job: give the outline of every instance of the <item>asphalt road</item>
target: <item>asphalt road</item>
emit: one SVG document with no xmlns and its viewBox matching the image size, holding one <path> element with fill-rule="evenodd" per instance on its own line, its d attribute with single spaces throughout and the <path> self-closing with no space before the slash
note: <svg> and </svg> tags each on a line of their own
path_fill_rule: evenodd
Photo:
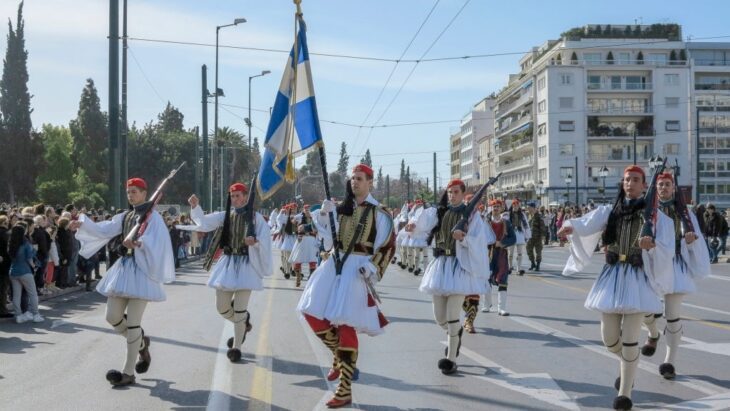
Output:
<svg viewBox="0 0 730 411">
<path fill-rule="evenodd" d="M 125 343 L 104 320 L 105 298 L 96 293 L 77 292 L 43 302 L 40 309 L 47 322 L 16 324 L 8 319 L 0 323 L 0 410 L 164 410 L 168 409 L 253 410 L 321 410 L 335 386 L 324 379 L 332 357 L 294 311 L 301 291 L 278 272 L 265 282 L 266 290 L 254 293 L 250 306 L 254 328 L 244 344 L 244 360 L 234 365 L 225 358 L 225 342 L 232 334 L 232 325 L 221 320 L 214 307 L 214 291 L 205 286 L 207 275 L 195 261 L 180 269 L 176 282 L 166 287 L 168 301 L 148 305 L 142 324 L 151 339 L 152 366 L 147 374 L 137 376 L 137 385 L 118 389 L 111 388 L 104 377 L 107 370 L 123 366 Z M 479 312 L 476 322 L 477 334 L 465 335 L 456 376 L 442 376 L 435 363 L 443 356 L 445 333 L 433 322 L 430 298 L 417 290 L 421 278 L 392 266 L 378 287 L 385 314 L 391 322 L 383 336 L 360 338 L 360 380 L 354 384 L 354 408 L 373 410 L 585 410 L 610 408 L 616 393 L 612 385 L 619 371 L 619 361 L 601 345 L 598 314 L 582 308 L 585 297 L 600 267 L 601 254 L 587 273 L 568 278 L 560 275 L 568 250 L 555 247 L 544 250 L 543 272 L 510 277 L 508 318 Z M 676 365 L 679 376 L 675 381 L 662 380 L 657 371 L 666 351 L 663 338 L 654 358 L 642 357 L 633 395 L 635 409 L 730 409 L 730 264 L 713 264 L 713 275 L 700 284 L 698 293 L 687 297 L 683 306 L 684 340 Z"/>
</svg>

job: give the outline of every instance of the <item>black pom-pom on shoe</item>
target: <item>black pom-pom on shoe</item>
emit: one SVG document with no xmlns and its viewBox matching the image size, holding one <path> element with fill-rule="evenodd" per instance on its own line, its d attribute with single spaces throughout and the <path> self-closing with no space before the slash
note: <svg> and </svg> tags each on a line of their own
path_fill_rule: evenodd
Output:
<svg viewBox="0 0 730 411">
<path fill-rule="evenodd" d="M 676 373 L 675 368 L 671 363 L 664 363 L 659 366 L 659 372 L 663 377 L 664 378 L 670 380 L 675 378 L 676 377 Z"/>
<path fill-rule="evenodd" d="M 449 360 L 449 359 L 445 358 L 438 361 L 438 368 L 440 369 L 443 374 L 447 375 L 454 374 L 457 370 L 458 368 L 455 362 Z"/>
<path fill-rule="evenodd" d="M 656 351 L 657 345 L 657 343 L 660 337 L 658 335 L 656 338 L 650 337 L 648 337 L 647 342 L 642 346 L 641 350 L 641 354 L 645 356 L 649 357 L 653 356 Z"/>
<path fill-rule="evenodd" d="M 242 354 L 240 350 L 236 348 L 232 348 L 227 351 L 227 356 L 230 361 L 235 363 L 241 360 Z"/>
<path fill-rule="evenodd" d="M 614 399 L 613 406 L 614 410 L 631 410 L 633 405 L 632 400 L 629 398 L 625 396 L 619 396 Z"/>
</svg>

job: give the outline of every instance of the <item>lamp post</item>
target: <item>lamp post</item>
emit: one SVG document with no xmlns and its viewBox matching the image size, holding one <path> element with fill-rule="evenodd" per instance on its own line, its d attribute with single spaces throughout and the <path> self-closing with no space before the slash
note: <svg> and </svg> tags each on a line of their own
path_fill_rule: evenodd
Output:
<svg viewBox="0 0 730 411">
<path fill-rule="evenodd" d="M 221 28 L 235 26 L 241 23 L 246 23 L 246 18 L 235 18 L 233 23 L 219 26 L 216 26 L 216 35 L 215 58 L 215 90 L 213 94 L 214 100 L 214 140 L 217 141 L 218 127 L 218 100 L 219 96 L 224 96 L 223 90 L 218 87 L 219 61 L 219 33 Z M 211 167 L 213 167 L 214 162 L 211 160 Z M 224 201 L 221 197 L 221 203 Z M 221 186 L 221 193 L 223 189 Z"/>
<path fill-rule="evenodd" d="M 653 173 L 658 167 L 662 165 L 664 160 L 661 156 L 657 155 L 658 156 L 653 156 L 649 161 L 649 165 L 652 172 Z"/>
<path fill-rule="evenodd" d="M 569 202 L 569 196 L 570 186 L 572 182 L 572 175 L 570 174 L 569 173 L 565 179 L 566 187 L 566 206 Z"/>
<path fill-rule="evenodd" d="M 251 147 L 252 132 L 251 129 L 252 125 L 251 114 L 251 83 L 253 78 L 261 77 L 271 73 L 269 70 L 263 70 L 259 75 L 249 76 L 248 93 L 248 116 L 245 120 L 248 127 L 248 144 L 249 150 Z"/>
<path fill-rule="evenodd" d="M 537 183 L 536 188 L 536 192 L 538 200 L 540 200 L 540 205 L 542 205 L 542 196 L 544 193 L 544 182 L 541 180 L 540 179 Z"/>
<path fill-rule="evenodd" d="M 605 203 L 605 192 L 606 186 L 605 182 L 607 177 L 609 173 L 609 171 L 605 165 L 599 170 L 599 175 L 602 179 L 602 202 Z"/>
</svg>

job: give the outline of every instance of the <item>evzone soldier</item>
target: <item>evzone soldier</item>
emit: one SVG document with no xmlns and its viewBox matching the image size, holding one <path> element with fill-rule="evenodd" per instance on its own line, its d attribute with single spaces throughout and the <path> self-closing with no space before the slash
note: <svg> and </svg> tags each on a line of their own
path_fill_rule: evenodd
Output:
<svg viewBox="0 0 730 411">
<path fill-rule="evenodd" d="M 98 292 L 107 297 L 106 320 L 117 332 L 126 338 L 127 350 L 126 360 L 122 370 L 109 370 L 105 378 L 114 386 L 135 384 L 135 371 L 141 374 L 147 372 L 151 363 L 151 356 L 149 350 L 150 340 L 141 327 L 143 314 L 148 302 L 156 302 L 165 301 L 166 297 L 162 284 L 173 282 L 175 277 L 174 258 L 169 233 L 164 221 L 158 212 L 151 208 L 147 200 L 147 184 L 142 178 L 132 178 L 127 181 L 127 199 L 132 208 L 125 212 L 116 214 L 110 221 L 96 222 L 84 214 L 80 215 L 78 220 L 70 223 L 69 229 L 77 229 L 76 237 L 81 243 L 80 254 L 85 258 L 90 258 L 115 237 L 121 236 L 120 258 L 111 266 L 96 288 Z M 138 237 L 128 235 L 134 230 L 144 231 Z M 144 230 L 135 224 L 144 222 Z"/>
<path fill-rule="evenodd" d="M 227 357 L 232 362 L 238 362 L 241 358 L 240 348 L 252 327 L 248 305 L 252 290 L 263 290 L 263 278 L 271 275 L 273 269 L 271 236 L 269 227 L 263 216 L 253 210 L 253 201 L 249 199 L 249 190 L 243 183 L 234 183 L 229 187 L 226 211 L 204 214 L 197 197 L 193 194 L 188 201 L 191 207 L 191 218 L 197 224 L 195 231 L 208 232 L 215 230 L 212 241 L 205 258 L 204 267 L 208 270 L 213 267 L 207 285 L 216 290 L 216 309 L 224 319 L 232 322 L 234 327 L 234 336 L 227 341 Z M 214 265 L 213 260 L 220 250 L 222 254 Z"/>
<path fill-rule="evenodd" d="M 278 215 L 279 211 L 276 207 L 270 214 L 269 218 L 267 222 L 269 226 L 272 233 L 274 233 L 276 228 L 276 222 Z M 274 234 L 272 234 L 272 240 L 274 240 Z"/>
<path fill-rule="evenodd" d="M 519 199 L 515 198 L 512 203 L 507 212 L 511 224 L 515 231 L 516 239 L 514 245 L 508 247 L 509 255 L 509 263 L 511 270 L 515 271 L 517 275 L 524 275 L 525 271 L 522 268 L 522 259 L 525 252 L 526 244 L 531 236 L 530 228 L 527 217 L 521 207 Z"/>
<path fill-rule="evenodd" d="M 548 235 L 546 226 L 544 223 L 543 216 L 538 212 L 534 202 L 530 202 L 527 207 L 528 211 L 529 221 L 531 236 L 526 245 L 528 258 L 530 259 L 531 265 L 529 270 L 540 271 L 540 264 L 542 259 L 543 241 L 544 237 Z"/>
<path fill-rule="evenodd" d="M 674 274 L 672 264 L 675 247 L 675 232 L 671 219 L 660 212 L 653 213 L 645 229 L 646 213 L 652 212 L 655 195 L 650 187 L 647 202 L 642 198 L 642 192 L 647 186 L 644 171 L 636 165 L 625 168 L 622 183 L 616 203 L 612 206 L 602 206 L 580 218 L 567 220 L 558 233 L 561 238 L 569 234 L 572 249 L 563 274 L 568 275 L 582 271 L 588 265 L 600 236 L 606 250 L 606 262 L 588 295 L 585 304 L 586 308 L 602 313 L 601 324 L 602 340 L 607 349 L 620 358 L 620 375 L 613 384 L 619 392 L 613 403 L 614 409 L 627 410 L 632 408 L 631 394 L 640 356 L 638 344 L 643 319 L 645 314 L 661 312 L 662 306 L 659 297 L 663 290 L 670 289 Z M 655 231 L 651 230 L 651 220 L 655 220 Z M 653 231 L 654 235 L 646 235 L 647 231 Z"/>
<path fill-rule="evenodd" d="M 490 288 L 487 281 L 488 275 L 488 263 L 486 251 L 488 244 L 494 241 L 494 235 L 476 212 L 469 217 L 467 231 L 457 227 L 467 211 L 467 206 L 463 201 L 466 187 L 462 181 L 457 179 L 449 182 L 437 208 L 430 208 L 424 211 L 430 220 L 429 228 L 434 241 L 434 258 L 427 267 L 420 285 L 419 290 L 432 296 L 434 315 L 436 323 L 448 333 L 448 344 L 444 357 L 436 364 L 444 375 L 454 374 L 457 370 L 456 359 L 459 353 L 463 329 L 460 323 L 460 310 L 467 295 L 486 293 Z"/>
<path fill-rule="evenodd" d="M 337 259 L 332 255 L 319 266 L 306 285 L 297 307 L 315 333 L 333 353 L 333 365 L 327 376 L 328 381 L 340 379 L 335 394 L 325 405 L 329 408 L 339 408 L 352 403 L 352 381 L 357 379 L 358 333 L 364 333 L 373 336 L 383 333 L 387 321 L 378 308 L 372 285 L 381 279 L 393 255 L 395 238 L 392 218 L 370 193 L 373 182 L 373 172 L 370 167 L 361 164 L 353 168 L 351 177 L 347 184 L 347 196 L 335 209 L 333 201 L 325 200 L 318 216 L 326 249 L 332 248 L 332 233 L 328 213 L 336 211 L 336 243 L 341 267 L 337 267 Z"/>
<path fill-rule="evenodd" d="M 675 361 L 683 329 L 680 319 L 680 310 L 683 297 L 696 291 L 695 281 L 707 277 L 710 273 L 710 258 L 702 233 L 697 229 L 699 225 L 694 213 L 688 211 L 676 187 L 672 174 L 666 172 L 659 175 L 657 179 L 657 191 L 659 203 L 659 209 L 673 221 L 675 238 L 675 251 L 673 261 L 674 278 L 673 287 L 664 297 L 664 315 L 666 319 L 666 325 L 664 332 L 667 343 L 667 351 L 664 361 L 659 367 L 659 373 L 666 379 L 672 379 L 676 377 Z M 660 336 L 656 322 L 662 314 L 646 314 L 643 321 L 649 332 L 649 337 L 641 351 L 644 356 L 652 356 L 656 350 L 657 344 Z"/>
<path fill-rule="evenodd" d="M 416 200 L 413 216 L 406 225 L 406 230 L 408 233 L 408 246 L 410 250 L 410 255 L 408 263 L 408 271 L 417 276 L 425 269 L 428 260 L 425 251 L 428 246 L 427 241 L 430 229 L 424 225 L 427 218 L 421 218 L 424 214 L 425 208 L 422 200 Z"/>
<path fill-rule="evenodd" d="M 296 223 L 293 218 L 296 210 L 296 204 L 291 203 L 284 206 L 278 218 L 279 228 L 279 249 L 281 252 L 281 264 L 280 268 L 283 273 L 285 278 L 288 280 L 293 272 L 291 263 L 289 261 L 296 239 Z"/>
<path fill-rule="evenodd" d="M 400 268 L 405 269 L 407 260 L 407 251 L 406 247 L 408 238 L 408 233 L 405 229 L 408 222 L 408 204 L 404 203 L 400 213 L 395 221 L 396 227 L 396 252 L 400 260 L 397 264 Z M 392 262 L 396 264 L 396 258 L 395 256 Z"/>
<path fill-rule="evenodd" d="M 512 246 L 516 240 L 516 236 L 515 231 L 509 219 L 503 214 L 504 208 L 504 202 L 500 199 L 495 199 L 488 202 L 491 210 L 486 217 L 488 223 L 495 236 L 495 240 L 494 244 L 489 245 L 488 251 L 489 257 L 489 267 L 491 274 L 489 278 L 489 283 L 493 286 L 497 287 L 498 300 L 497 313 L 501 316 L 508 316 L 507 305 L 507 296 L 508 280 L 510 272 L 508 257 L 508 247 Z M 490 311 L 492 304 L 491 289 L 485 295 L 485 299 L 481 311 L 486 312 Z"/>
<path fill-rule="evenodd" d="M 317 233 L 314 227 L 308 205 L 304 205 L 302 213 L 295 216 L 295 220 L 297 224 L 297 232 L 296 241 L 289 259 L 289 263 L 293 265 L 293 269 L 296 280 L 296 287 L 300 287 L 302 278 L 302 264 L 307 263 L 309 270 L 309 277 L 317 269 L 317 259 L 319 252 L 319 244 L 316 238 Z"/>
</svg>

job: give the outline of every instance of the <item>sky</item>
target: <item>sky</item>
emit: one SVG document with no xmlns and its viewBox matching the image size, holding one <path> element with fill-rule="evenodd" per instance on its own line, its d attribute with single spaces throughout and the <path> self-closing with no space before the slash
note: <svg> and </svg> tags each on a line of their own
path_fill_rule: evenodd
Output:
<svg viewBox="0 0 730 411">
<path fill-rule="evenodd" d="M 695 3 L 674 0 L 610 1 L 523 0 L 519 2 L 484 0 L 302 0 L 302 8 L 307 25 L 310 53 L 416 60 L 431 58 L 503 53 L 524 53 L 573 27 L 589 24 L 680 23 L 685 38 L 718 38 L 704 41 L 730 41 L 730 28 L 726 27 L 730 4 L 727 0 L 707 0 Z M 236 49 L 223 46 L 289 50 L 293 44 L 295 6 L 291 0 L 128 0 L 130 38 L 199 43 L 203 46 L 129 40 L 128 121 L 142 124 L 155 120 L 168 101 L 182 111 L 186 129 L 201 125 L 201 65 L 208 66 L 208 89 L 214 90 L 215 56 L 215 28 L 242 17 L 248 22 L 220 30 L 219 85 L 226 94 L 219 101 L 219 127 L 228 126 L 247 134 L 248 77 L 269 69 L 272 74 L 252 80 L 253 136 L 262 141 L 287 57 L 287 53 Z M 352 167 L 369 148 L 376 168 L 382 167 L 383 173 L 398 177 L 401 159 L 421 178 L 433 176 L 432 152 L 436 152 L 440 187 L 449 177 L 449 135 L 458 128 L 460 119 L 481 99 L 506 85 L 509 73 L 519 72 L 519 54 L 505 56 L 416 63 L 369 60 L 312 55 L 310 61 L 329 168 L 335 168 L 341 142 L 346 141 Z M 108 109 L 108 0 L 26 0 L 24 11 L 33 125 L 38 129 L 44 124 L 65 125 L 76 116 L 80 94 L 88 77 L 95 81 L 104 111 Z M 15 22 L 19 0 L 0 0 L 0 17 Z M 213 105 L 209 104 L 209 127 L 213 128 Z M 397 124 L 439 122 L 402 127 Z M 1 41 L 0 52 L 5 53 L 6 41 Z M 366 126 L 355 127 L 330 122 Z"/>
</svg>

